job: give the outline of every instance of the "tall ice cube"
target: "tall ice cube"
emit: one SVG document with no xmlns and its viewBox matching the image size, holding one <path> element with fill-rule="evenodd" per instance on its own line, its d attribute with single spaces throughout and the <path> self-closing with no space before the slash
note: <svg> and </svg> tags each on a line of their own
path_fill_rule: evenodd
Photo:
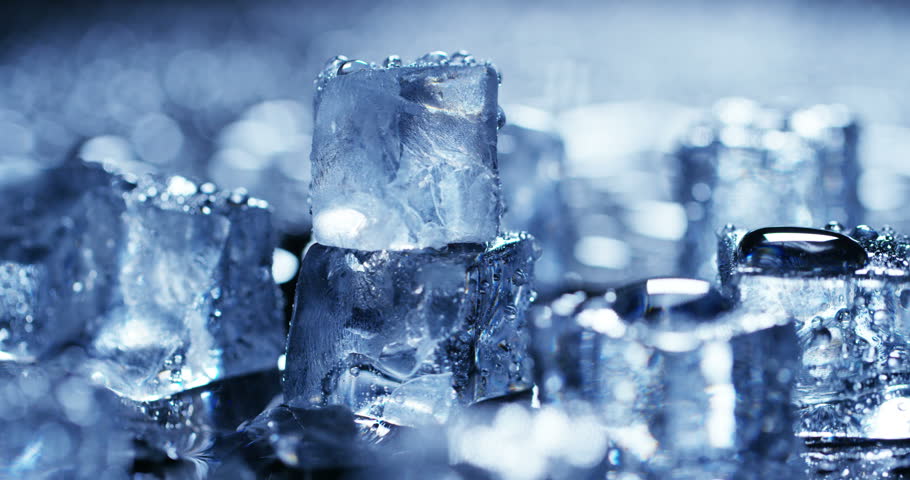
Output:
<svg viewBox="0 0 910 480">
<path fill-rule="evenodd" d="M 311 200 L 314 240 L 324 245 L 364 250 L 407 249 L 443 246 L 452 243 L 492 241 L 498 233 L 501 208 L 496 153 L 499 112 L 497 101 L 499 77 L 493 66 L 473 61 L 473 57 L 432 55 L 404 67 L 393 58 L 383 67 L 337 58 L 318 79 L 313 140 Z"/>
</svg>

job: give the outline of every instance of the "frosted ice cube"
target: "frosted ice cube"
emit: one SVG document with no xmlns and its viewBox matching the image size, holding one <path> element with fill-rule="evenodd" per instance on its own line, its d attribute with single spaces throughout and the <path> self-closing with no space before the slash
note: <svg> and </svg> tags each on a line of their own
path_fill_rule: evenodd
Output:
<svg viewBox="0 0 910 480">
<path fill-rule="evenodd" d="M 717 102 L 711 118 L 693 126 L 677 152 L 676 200 L 686 207 L 689 223 L 685 239 L 686 247 L 679 258 L 681 271 L 710 279 L 714 273 L 713 250 L 715 234 L 724 224 L 734 224 L 746 229 L 772 225 L 814 226 L 833 219 L 855 225 L 863 213 L 857 198 L 858 165 L 856 157 L 857 123 L 842 106 L 820 105 L 790 112 L 767 108 L 745 99 L 734 98 Z"/>
<path fill-rule="evenodd" d="M 532 380 L 527 353 L 528 335 L 524 315 L 534 295 L 532 284 L 536 250 L 531 237 L 525 234 L 505 235 L 490 244 L 455 244 L 444 248 L 407 251 L 359 251 L 313 244 L 303 260 L 289 339 L 284 385 L 286 399 L 292 404 L 339 404 L 349 406 L 355 413 L 406 425 L 443 422 L 455 406 L 531 387 Z"/>
<path fill-rule="evenodd" d="M 608 460 L 596 468 L 651 475 L 657 478 L 736 478 L 753 473 L 762 478 L 799 478 L 786 463 L 795 446 L 789 397 L 797 353 L 795 332 L 784 316 L 759 315 L 736 309 L 705 281 L 681 278 L 654 278 L 587 299 L 584 294 L 567 295 L 534 313 L 535 362 L 542 403 L 559 406 L 570 415 L 595 413 L 622 462 Z"/>
<path fill-rule="evenodd" d="M 496 156 L 498 113 L 497 98 L 498 74 L 490 64 L 449 62 L 437 59 L 408 65 L 380 68 L 356 61 L 330 63 L 329 74 L 321 76 L 315 109 L 315 126 L 313 139 L 311 200 L 314 239 L 323 245 L 370 250 L 440 247 L 451 243 L 492 241 L 498 233 L 501 205 Z"/>
<path fill-rule="evenodd" d="M 541 246 L 542 254 L 535 267 L 536 288 L 543 295 L 548 297 L 566 289 L 567 275 L 571 270 L 576 235 L 563 194 L 561 182 L 564 168 L 564 147 L 561 139 L 553 130 L 553 120 L 547 113 L 531 108 L 517 105 L 508 107 L 509 115 L 508 123 L 500 130 L 498 144 L 498 158 L 506 209 L 502 220 L 504 228 L 511 231 L 526 231 L 532 234 Z"/>
<path fill-rule="evenodd" d="M 798 433 L 804 437 L 821 438 L 843 437 L 869 439 L 894 439 L 910 437 L 910 418 L 902 413 L 910 399 L 910 378 L 907 367 L 910 345 L 906 333 L 910 318 L 910 273 L 907 254 L 910 248 L 907 238 L 887 229 L 877 232 L 866 226 L 856 227 L 845 236 L 840 225 L 832 224 L 828 230 L 784 228 L 767 228 L 747 233 L 742 230 L 728 229 L 721 240 L 722 279 L 727 290 L 747 308 L 791 316 L 796 320 L 802 360 L 797 376 L 796 404 L 799 417 Z"/>
<path fill-rule="evenodd" d="M 132 449 L 130 440 L 117 422 L 119 408 L 117 399 L 110 393 L 93 385 L 86 379 L 64 373 L 59 369 L 3 362 L 0 366 L 0 382 L 3 386 L 0 396 L 0 426 L 4 433 L 0 439 L 0 478 L 71 478 L 75 479 L 126 478 L 128 468 L 132 460 Z"/>
</svg>

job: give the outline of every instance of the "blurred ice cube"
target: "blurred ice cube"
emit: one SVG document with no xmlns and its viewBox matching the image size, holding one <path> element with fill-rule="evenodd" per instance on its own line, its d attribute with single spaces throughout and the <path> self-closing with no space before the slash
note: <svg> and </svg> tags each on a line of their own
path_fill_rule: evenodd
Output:
<svg viewBox="0 0 910 480">
<path fill-rule="evenodd" d="M 270 272 L 275 242 L 266 203 L 239 192 L 218 192 L 212 184 L 198 185 L 182 177 L 171 177 L 163 182 L 150 178 L 119 197 L 110 207 L 117 222 L 106 224 L 118 234 L 114 242 L 117 262 L 110 274 L 113 287 L 110 297 L 99 299 L 107 306 L 103 317 L 91 320 L 91 357 L 89 368 L 92 377 L 119 393 L 135 400 L 154 400 L 217 380 L 274 367 L 284 344 L 280 294 Z M 103 204 L 91 203 L 86 206 L 89 212 L 102 211 Z"/>
<path fill-rule="evenodd" d="M 65 343 L 77 341 L 88 324 L 102 314 L 113 287 L 110 276 L 117 258 L 118 229 L 109 220 L 117 218 L 113 205 L 129 185 L 98 167 L 74 161 L 57 168 L 43 171 L 22 181 L 7 185 L 0 192 L 4 204 L 16 207 L 4 209 L 0 216 L 0 309 L 0 351 L 3 357 L 22 360 L 48 355 Z"/>
<path fill-rule="evenodd" d="M 674 202 L 672 191 L 672 143 L 694 116 L 695 110 L 677 104 L 654 102 L 618 102 L 584 106 L 562 113 L 557 120 L 558 129 L 565 142 L 567 154 L 566 178 L 563 189 L 578 236 L 573 251 L 577 272 L 586 286 L 593 289 L 617 285 L 635 278 L 676 274 L 675 258 L 686 229 L 686 213 L 682 206 Z"/>
<path fill-rule="evenodd" d="M 858 127 L 855 120 L 844 107 L 837 105 L 819 105 L 790 112 L 768 108 L 746 99 L 730 98 L 716 103 L 710 118 L 692 126 L 677 152 L 678 167 L 675 190 L 676 200 L 685 206 L 689 222 L 685 241 L 686 247 L 680 257 L 680 267 L 684 273 L 711 279 L 714 274 L 713 249 L 715 234 L 723 225 L 732 224 L 745 228 L 755 228 L 768 225 L 812 226 L 833 220 L 856 224 L 862 215 L 862 207 L 857 198 L 858 163 L 857 158 Z"/>
<path fill-rule="evenodd" d="M 536 286 L 539 292 L 548 297 L 566 289 L 567 280 L 566 275 L 572 268 L 574 246 L 576 241 L 575 228 L 570 219 L 562 188 L 565 158 L 563 143 L 555 131 L 555 119 L 545 112 L 528 107 L 515 105 L 506 107 L 509 122 L 500 130 L 498 142 L 498 159 L 506 210 L 502 220 L 504 229 L 511 231 L 526 231 L 532 234 L 539 243 L 542 253 L 535 267 Z"/>
<path fill-rule="evenodd" d="M 613 471 L 664 479 L 767 478 L 800 478 L 787 462 L 795 447 L 789 398 L 797 354 L 795 332 L 784 316 L 770 317 L 737 310 L 705 281 L 683 278 L 653 278 L 590 298 L 582 294 L 567 295 L 534 312 L 535 362 L 542 403 L 558 407 L 571 416 L 594 415 L 613 447 L 600 464 L 591 464 L 593 471 Z"/>
</svg>

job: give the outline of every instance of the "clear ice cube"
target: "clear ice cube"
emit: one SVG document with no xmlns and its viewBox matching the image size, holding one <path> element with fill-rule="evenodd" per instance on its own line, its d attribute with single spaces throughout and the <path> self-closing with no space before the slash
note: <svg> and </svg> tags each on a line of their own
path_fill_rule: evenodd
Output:
<svg viewBox="0 0 910 480">
<path fill-rule="evenodd" d="M 361 251 L 313 244 L 303 258 L 289 340 L 284 383 L 285 398 L 292 405 L 345 404 L 356 413 L 402 425 L 442 423 L 456 406 L 531 387 L 532 379 L 527 351 L 529 341 L 525 313 L 534 295 L 532 284 L 536 251 L 533 239 L 525 234 L 504 235 L 490 244 L 453 244 L 444 248 L 403 251 Z"/>
<path fill-rule="evenodd" d="M 857 198 L 858 165 L 856 156 L 858 124 L 842 106 L 820 105 L 790 112 L 767 108 L 748 100 L 734 98 L 717 102 L 711 118 L 693 126 L 677 152 L 678 169 L 675 189 L 677 201 L 685 206 L 689 221 L 683 253 L 679 258 L 681 272 L 711 279 L 714 273 L 713 249 L 715 233 L 727 223 L 747 228 L 777 225 L 813 226 L 832 220 L 856 224 L 863 213 Z"/>
<path fill-rule="evenodd" d="M 845 235 L 840 225 L 832 224 L 828 230 L 784 228 L 767 228 L 747 233 L 743 230 L 728 229 L 721 239 L 720 253 L 722 278 L 726 290 L 748 309 L 790 316 L 796 320 L 801 359 L 794 402 L 798 408 L 798 433 L 806 438 L 899 439 L 910 437 L 910 417 L 902 412 L 910 406 L 910 381 L 907 364 L 910 347 L 906 333 L 910 318 L 910 275 L 908 271 L 908 238 L 888 229 L 877 232 L 866 226 L 858 226 Z"/>
<path fill-rule="evenodd" d="M 498 74 L 492 65 L 435 58 L 403 66 L 392 63 L 382 69 L 359 61 L 334 61 L 319 80 L 313 141 L 311 198 L 314 240 L 324 245 L 365 250 L 436 248 L 452 243 L 492 241 L 498 233 L 501 205 L 496 156 L 498 113 Z"/>
<path fill-rule="evenodd" d="M 91 323 L 90 375 L 118 393 L 135 400 L 154 400 L 221 379 L 275 367 L 284 339 L 280 293 L 270 274 L 275 240 L 266 203 L 235 192 L 218 192 L 212 184 L 197 185 L 181 177 L 172 177 L 165 182 L 149 179 L 118 198 L 115 227 L 121 236 L 116 254 L 118 261 L 112 274 L 114 286 L 105 314 Z"/>
<path fill-rule="evenodd" d="M 571 415 L 596 415 L 612 445 L 609 457 L 595 469 L 643 474 L 668 479 L 763 478 L 800 478 L 787 463 L 795 444 L 792 428 L 792 411 L 789 399 L 797 352 L 795 331 L 784 316 L 771 316 L 731 309 L 732 304 L 705 281 L 682 278 L 654 278 L 591 298 L 581 294 L 568 295 L 534 311 L 535 361 L 542 404 L 558 406 Z"/>
<path fill-rule="evenodd" d="M 73 160 L 34 179 L 2 192 L 25 208 L 8 210 L 0 216 L 4 234 L 0 242 L 0 348 L 5 358 L 24 360 L 53 354 L 62 344 L 77 343 L 89 345 L 90 357 L 82 366 L 89 377 L 134 400 L 154 400 L 206 384 L 214 380 L 274 367 L 284 344 L 280 294 L 270 275 L 275 240 L 266 203 L 237 193 L 217 191 L 212 184 L 198 185 L 180 176 L 163 180 L 145 176 L 137 183 L 93 165 Z"/>
<path fill-rule="evenodd" d="M 128 468 L 132 460 L 132 448 L 130 439 L 117 422 L 118 400 L 109 392 L 95 386 L 87 379 L 68 374 L 58 368 L 5 362 L 0 364 L 0 426 L 4 432 L 0 441 L 0 478 L 69 478 L 83 480 L 102 478 L 126 478 Z"/>
<path fill-rule="evenodd" d="M 543 296 L 550 297 L 565 290 L 567 282 L 566 276 L 572 267 L 572 251 L 577 240 L 562 190 L 565 151 L 562 140 L 553 129 L 554 119 L 544 112 L 528 107 L 515 105 L 508 107 L 509 116 L 508 123 L 500 130 L 498 144 L 499 168 L 505 204 L 505 212 L 502 219 L 504 229 L 511 231 L 526 231 L 532 234 L 541 246 L 542 254 L 535 266 L 535 277 L 537 289 Z"/>
</svg>

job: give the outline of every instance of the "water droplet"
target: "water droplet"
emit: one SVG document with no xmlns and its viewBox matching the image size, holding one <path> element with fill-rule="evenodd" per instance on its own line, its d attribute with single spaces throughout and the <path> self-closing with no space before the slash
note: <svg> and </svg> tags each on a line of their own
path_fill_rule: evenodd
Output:
<svg viewBox="0 0 910 480">
<path fill-rule="evenodd" d="M 206 183 L 201 184 L 199 188 L 200 192 L 204 193 L 205 194 L 210 195 L 215 193 L 217 189 L 215 185 L 213 183 L 209 182 L 204 182 Z"/>
<path fill-rule="evenodd" d="M 498 106 L 497 109 L 497 128 L 500 129 L 506 124 L 506 115 L 504 111 L 501 107 L 502 106 Z"/>
<path fill-rule="evenodd" d="M 899 298 L 899 302 L 902 308 L 906 309 L 910 309 L 910 289 L 904 289 L 900 294 Z"/>
<path fill-rule="evenodd" d="M 420 57 L 415 62 L 422 65 L 442 65 L 448 62 L 448 53 L 441 51 L 433 51 L 435 52 L 430 52 Z"/>
<path fill-rule="evenodd" d="M 347 56 L 341 55 L 336 55 L 328 60 L 325 65 L 324 71 L 336 73 L 341 65 L 349 60 Z"/>
<path fill-rule="evenodd" d="M 835 221 L 830 221 L 832 222 L 827 223 L 824 230 L 840 233 L 844 232 L 845 229 L 843 225 L 839 222 Z"/>
<path fill-rule="evenodd" d="M 752 231 L 745 235 L 739 244 L 739 258 L 742 265 L 758 268 L 763 273 L 790 274 L 835 275 L 850 273 L 862 267 L 867 262 L 867 255 L 862 246 L 852 239 L 840 233 L 817 229 L 798 227 L 770 227 Z"/>
<path fill-rule="evenodd" d="M 464 50 L 459 51 L 454 53 L 451 57 L 449 63 L 453 65 L 460 65 L 471 66 L 476 64 L 475 58 L 468 52 Z"/>
<path fill-rule="evenodd" d="M 878 237 L 878 233 L 873 229 L 867 225 L 857 225 L 852 231 L 850 235 L 852 237 L 858 241 L 873 241 Z"/>
<path fill-rule="evenodd" d="M 831 342 L 833 338 L 831 331 L 825 328 L 821 328 L 813 332 L 812 339 L 810 343 L 810 347 L 821 348 L 828 346 Z"/>
<path fill-rule="evenodd" d="M 350 60 L 343 63 L 338 67 L 337 74 L 340 75 L 346 75 L 354 73 L 365 70 L 369 70 L 370 66 L 368 63 L 361 60 Z"/>
<path fill-rule="evenodd" d="M 402 66 L 402 61 L 399 55 L 389 55 L 383 62 L 383 68 L 396 68 Z"/>
</svg>

